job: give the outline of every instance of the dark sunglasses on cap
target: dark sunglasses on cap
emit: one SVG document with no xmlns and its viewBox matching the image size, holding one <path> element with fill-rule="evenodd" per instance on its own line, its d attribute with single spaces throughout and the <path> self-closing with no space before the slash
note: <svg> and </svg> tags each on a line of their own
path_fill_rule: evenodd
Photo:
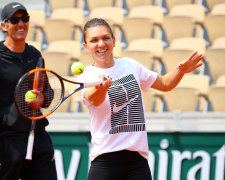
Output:
<svg viewBox="0 0 225 180">
<path fill-rule="evenodd" d="M 30 16 L 29 15 L 25 15 L 20 17 L 13 16 L 9 19 L 5 21 L 11 20 L 9 21 L 13 24 L 17 24 L 20 20 L 20 19 L 25 23 L 29 22 Z"/>
</svg>

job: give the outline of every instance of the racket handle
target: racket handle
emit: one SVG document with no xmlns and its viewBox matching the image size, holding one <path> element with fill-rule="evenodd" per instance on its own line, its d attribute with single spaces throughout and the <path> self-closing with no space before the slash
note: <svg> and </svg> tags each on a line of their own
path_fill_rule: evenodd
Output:
<svg viewBox="0 0 225 180">
<path fill-rule="evenodd" d="M 28 160 L 32 160 L 32 155 L 34 140 L 34 131 L 31 131 L 28 138 L 27 150 L 25 159 Z"/>
<path fill-rule="evenodd" d="M 104 80 L 100 80 L 95 82 L 85 83 L 83 84 L 84 88 L 92 87 L 98 85 L 100 85 L 103 81 Z"/>
</svg>

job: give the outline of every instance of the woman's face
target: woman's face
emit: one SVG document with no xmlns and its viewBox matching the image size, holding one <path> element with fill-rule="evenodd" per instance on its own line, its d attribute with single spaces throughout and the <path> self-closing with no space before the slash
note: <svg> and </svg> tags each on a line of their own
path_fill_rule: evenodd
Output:
<svg viewBox="0 0 225 180">
<path fill-rule="evenodd" d="M 114 63 L 113 58 L 113 48 L 115 45 L 115 38 L 112 38 L 112 35 L 108 27 L 102 25 L 100 26 L 96 26 L 88 28 L 85 33 L 86 33 L 86 43 L 83 44 L 83 45 L 88 52 L 91 53 L 92 56 L 95 62 L 95 66 L 105 68 L 111 67 Z"/>
</svg>

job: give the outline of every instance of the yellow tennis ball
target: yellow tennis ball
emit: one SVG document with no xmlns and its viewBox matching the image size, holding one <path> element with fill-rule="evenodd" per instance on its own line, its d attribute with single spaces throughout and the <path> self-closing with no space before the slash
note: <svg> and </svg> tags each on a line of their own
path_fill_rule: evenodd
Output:
<svg viewBox="0 0 225 180">
<path fill-rule="evenodd" d="M 32 91 L 27 91 L 25 95 L 25 99 L 35 99 L 36 98 L 36 94 L 31 92 Z"/>
<path fill-rule="evenodd" d="M 72 64 L 71 68 L 71 72 L 76 75 L 79 75 L 83 73 L 85 66 L 80 62 L 76 62 Z"/>
</svg>

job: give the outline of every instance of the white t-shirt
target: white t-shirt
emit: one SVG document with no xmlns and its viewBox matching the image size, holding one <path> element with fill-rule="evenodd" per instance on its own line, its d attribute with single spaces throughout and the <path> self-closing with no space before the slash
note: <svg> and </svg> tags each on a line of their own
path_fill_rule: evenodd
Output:
<svg viewBox="0 0 225 180">
<path fill-rule="evenodd" d="M 146 91 L 152 86 L 157 77 L 157 73 L 151 71 L 136 61 L 129 58 L 119 58 L 114 60 L 115 62 L 113 67 L 105 69 L 94 67 L 96 66 L 86 66 L 82 75 L 77 76 L 77 81 L 82 81 L 89 82 L 98 80 L 100 75 L 106 75 L 112 78 L 113 82 L 110 88 L 108 89 L 106 97 L 103 103 L 96 107 L 90 104 L 83 96 L 86 89 L 83 89 L 81 95 L 84 103 L 88 108 L 89 113 L 91 116 L 91 131 L 93 148 L 90 154 L 90 159 L 92 160 L 101 154 L 111 152 L 123 150 L 137 151 L 148 160 L 148 146 L 146 126 L 145 122 L 144 103 L 142 97 L 141 90 Z"/>
</svg>

